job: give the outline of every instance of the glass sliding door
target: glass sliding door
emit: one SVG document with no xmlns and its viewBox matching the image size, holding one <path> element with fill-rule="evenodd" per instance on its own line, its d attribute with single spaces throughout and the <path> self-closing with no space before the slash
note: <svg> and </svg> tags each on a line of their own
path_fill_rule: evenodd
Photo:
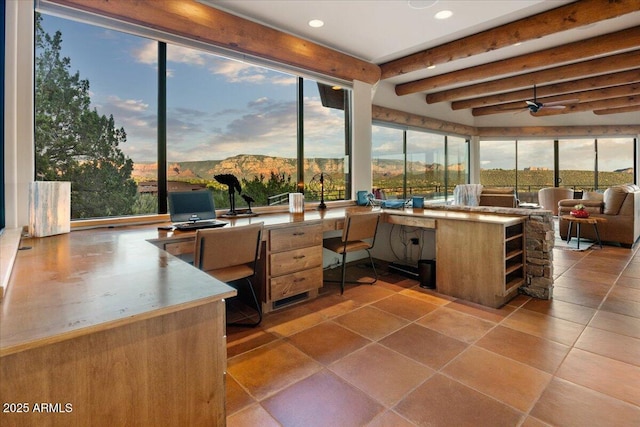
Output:
<svg viewBox="0 0 640 427">
<path fill-rule="evenodd" d="M 516 187 L 516 142 L 512 140 L 499 140 L 493 141 L 489 140 L 480 142 L 480 165 L 481 169 L 480 176 L 480 182 L 483 186 L 492 187 Z"/>
<path fill-rule="evenodd" d="M 558 172 L 559 180 L 558 186 L 571 188 L 577 191 L 593 191 L 596 186 L 596 162 L 595 139 L 560 139 L 558 142 L 558 162 L 559 168 Z"/>
<path fill-rule="evenodd" d="M 521 202 L 534 203 L 538 202 L 537 198 L 538 192 L 541 188 L 550 187 L 554 186 L 554 140 L 518 140 L 517 143 L 517 194 L 518 198 Z"/>
<path fill-rule="evenodd" d="M 634 182 L 634 172 L 636 165 L 634 165 L 634 142 L 633 138 L 597 138 L 597 156 L 598 160 L 597 179 L 597 186 L 598 190 L 603 190 L 611 186 L 621 184 L 628 184 Z"/>
<path fill-rule="evenodd" d="M 469 182 L 469 170 L 468 172 L 469 156 L 468 143 L 466 139 L 453 136 L 447 136 L 445 140 L 446 161 L 445 199 L 451 198 L 455 186 L 461 184 L 465 184 Z"/>
</svg>

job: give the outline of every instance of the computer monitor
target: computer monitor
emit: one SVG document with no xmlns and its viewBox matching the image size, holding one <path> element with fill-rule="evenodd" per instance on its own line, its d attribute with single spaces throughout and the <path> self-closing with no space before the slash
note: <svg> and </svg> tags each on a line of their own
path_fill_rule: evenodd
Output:
<svg viewBox="0 0 640 427">
<path fill-rule="evenodd" d="M 193 222 L 203 220 L 208 220 L 215 219 L 216 215 L 212 193 L 208 190 L 199 190 L 195 191 L 173 192 L 168 193 L 168 201 L 171 221 L 175 223 L 184 222 Z"/>
</svg>

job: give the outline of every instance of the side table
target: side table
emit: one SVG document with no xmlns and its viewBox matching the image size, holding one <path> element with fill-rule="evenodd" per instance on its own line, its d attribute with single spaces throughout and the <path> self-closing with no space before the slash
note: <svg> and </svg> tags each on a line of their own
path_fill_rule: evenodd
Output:
<svg viewBox="0 0 640 427">
<path fill-rule="evenodd" d="M 598 244 L 602 249 L 602 244 L 600 238 L 597 225 L 598 222 L 606 222 L 605 218 L 598 217 L 578 218 L 571 215 L 564 215 L 560 218 L 569 221 L 568 229 L 567 234 L 567 243 L 569 243 L 571 239 L 572 226 L 574 222 L 576 225 L 577 249 L 579 249 L 581 224 L 592 224 L 595 232 Z"/>
</svg>

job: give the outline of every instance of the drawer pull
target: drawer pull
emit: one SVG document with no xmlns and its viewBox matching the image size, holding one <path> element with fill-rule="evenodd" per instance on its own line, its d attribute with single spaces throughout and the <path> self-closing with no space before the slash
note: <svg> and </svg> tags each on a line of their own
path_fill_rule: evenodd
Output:
<svg viewBox="0 0 640 427">
<path fill-rule="evenodd" d="M 294 281 L 294 283 L 298 283 L 302 282 L 306 280 L 305 278 L 296 278 L 298 279 L 294 279 L 293 283 Z"/>
<path fill-rule="evenodd" d="M 305 255 L 297 255 L 299 256 L 294 256 L 293 259 L 297 260 L 305 258 Z"/>
<path fill-rule="evenodd" d="M 306 233 L 302 232 L 295 232 L 294 231 L 293 236 L 302 236 Z"/>
</svg>

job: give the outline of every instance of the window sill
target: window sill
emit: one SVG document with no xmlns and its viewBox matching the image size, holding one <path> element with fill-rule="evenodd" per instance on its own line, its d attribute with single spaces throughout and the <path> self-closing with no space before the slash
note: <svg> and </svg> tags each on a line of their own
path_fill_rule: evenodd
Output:
<svg viewBox="0 0 640 427">
<path fill-rule="evenodd" d="M 6 292 L 9 280 L 18 249 L 19 247 L 22 234 L 22 229 L 18 228 L 6 229 L 0 236 L 0 300 L 2 300 Z"/>
</svg>

